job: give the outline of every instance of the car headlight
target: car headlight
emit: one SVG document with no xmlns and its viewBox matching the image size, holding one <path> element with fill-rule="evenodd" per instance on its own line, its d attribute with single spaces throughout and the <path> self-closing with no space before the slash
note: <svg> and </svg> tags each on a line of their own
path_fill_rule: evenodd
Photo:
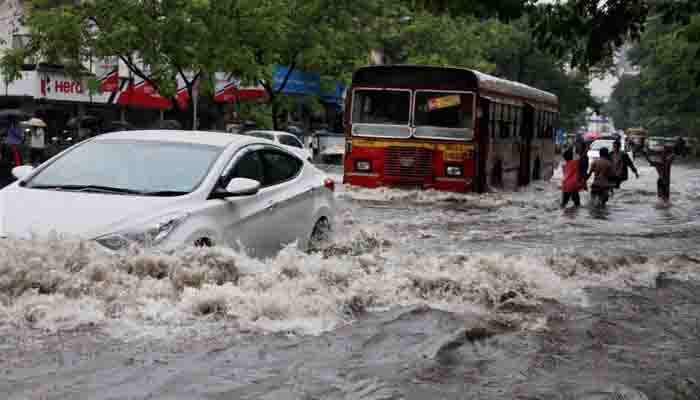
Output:
<svg viewBox="0 0 700 400">
<path fill-rule="evenodd" d="M 454 177 L 460 177 L 464 174 L 463 173 L 462 167 L 458 166 L 447 166 L 446 168 L 446 172 L 447 176 Z"/>
<path fill-rule="evenodd" d="M 127 248 L 132 245 L 136 245 L 144 247 L 149 247 L 156 246 L 168 237 L 189 215 L 189 213 L 174 213 L 155 219 L 144 225 L 133 229 L 129 229 L 99 237 L 95 239 L 98 243 L 107 248 L 115 251 Z"/>
</svg>

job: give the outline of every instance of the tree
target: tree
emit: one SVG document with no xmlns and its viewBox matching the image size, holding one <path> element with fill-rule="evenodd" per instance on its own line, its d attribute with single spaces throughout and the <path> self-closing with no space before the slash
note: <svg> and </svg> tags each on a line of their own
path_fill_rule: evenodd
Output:
<svg viewBox="0 0 700 400">
<path fill-rule="evenodd" d="M 494 18 L 483 20 L 470 16 L 451 17 L 447 15 L 403 10 L 403 23 L 390 24 L 382 33 L 382 45 L 392 62 L 455 66 L 475 69 L 511 80 L 522 82 L 557 94 L 560 98 L 562 127 L 572 130 L 581 125 L 584 109 L 596 105 L 588 87 L 588 75 L 566 69 L 565 63 L 538 49 L 537 43 L 532 39 L 530 26 L 526 17 L 506 23 Z"/>
<path fill-rule="evenodd" d="M 657 16 L 661 18 L 664 24 L 679 23 L 685 25 L 689 23 L 692 15 L 700 11 L 700 2 L 693 0 L 609 0 L 605 1 L 593 0 L 571 0 L 552 4 L 538 4 L 530 7 L 529 12 L 539 46 L 560 58 L 568 61 L 572 67 L 586 70 L 599 66 L 609 66 L 614 57 L 615 51 L 629 40 L 639 40 L 650 17 Z"/>
<path fill-rule="evenodd" d="M 28 47 L 7 52 L 3 58 L 3 69 L 6 80 L 16 79 L 17 63 L 31 56 L 49 63 L 64 64 L 67 74 L 81 79 L 86 75 L 85 64 L 91 58 L 118 57 L 132 73 L 148 82 L 161 94 L 173 98 L 176 87 L 175 78 L 179 76 L 184 81 L 191 99 L 196 80 L 203 77 L 212 78 L 217 71 L 228 71 L 246 74 L 253 73 L 253 50 L 237 32 L 248 28 L 265 29 L 266 16 L 256 0 L 96 0 L 88 2 L 65 2 L 58 6 L 52 0 L 33 0 L 30 5 L 26 23 L 30 33 L 30 41 Z"/>
<path fill-rule="evenodd" d="M 696 56 L 700 50 L 700 13 L 690 16 L 689 21 L 669 25 L 660 17 L 651 20 L 646 31 L 633 55 L 640 68 L 641 113 L 643 122 L 654 134 L 671 135 L 698 135 L 699 131 L 697 127 L 700 121 L 700 61 Z"/>
<path fill-rule="evenodd" d="M 369 0 L 344 1 L 336 0 L 276 0 L 269 3 L 270 8 L 266 14 L 275 16 L 275 23 L 262 30 L 258 29 L 242 33 L 255 51 L 255 59 L 258 70 L 252 75 L 266 90 L 271 121 L 274 129 L 278 129 L 281 112 L 289 109 L 294 104 L 282 95 L 286 88 L 290 77 L 296 71 L 311 71 L 321 75 L 323 83 L 330 84 L 338 79 L 347 78 L 358 65 L 366 63 L 374 40 L 369 30 L 363 29 L 363 23 L 382 14 L 377 2 Z M 284 66 L 289 69 L 276 86 L 273 77 L 274 66 Z M 323 85 L 326 90 L 329 85 Z"/>
<path fill-rule="evenodd" d="M 641 80 L 638 75 L 625 75 L 617 83 L 611 95 L 610 101 L 606 104 L 605 113 L 613 118 L 617 130 L 625 130 L 629 128 L 638 127 L 642 125 L 642 101 Z"/>
</svg>

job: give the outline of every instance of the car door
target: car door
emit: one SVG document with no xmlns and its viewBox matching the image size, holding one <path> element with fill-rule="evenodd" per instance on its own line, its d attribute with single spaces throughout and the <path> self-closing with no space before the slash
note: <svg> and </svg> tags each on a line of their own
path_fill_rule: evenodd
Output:
<svg viewBox="0 0 700 400">
<path fill-rule="evenodd" d="M 273 192 L 263 187 L 259 192 L 252 196 L 232 197 L 224 199 L 223 211 L 220 216 L 222 220 L 225 241 L 227 245 L 233 248 L 245 251 L 252 256 L 263 256 L 267 255 L 276 242 L 275 238 L 269 233 L 275 230 L 274 224 L 270 217 L 273 211 L 271 207 Z M 265 179 L 260 145 L 241 150 L 234 158 L 230 172 L 222 177 L 220 184 L 223 188 L 232 179 L 237 177 L 257 180 L 263 184 Z"/>
<path fill-rule="evenodd" d="M 264 190 L 268 206 L 270 211 L 267 222 L 274 226 L 269 238 L 273 240 L 268 251 L 273 253 L 286 245 L 298 240 L 305 240 L 307 234 L 314 223 L 311 219 L 313 210 L 313 194 L 315 189 L 307 178 L 304 169 L 305 163 L 298 157 L 288 152 L 270 148 L 260 151 L 265 177 Z"/>
</svg>

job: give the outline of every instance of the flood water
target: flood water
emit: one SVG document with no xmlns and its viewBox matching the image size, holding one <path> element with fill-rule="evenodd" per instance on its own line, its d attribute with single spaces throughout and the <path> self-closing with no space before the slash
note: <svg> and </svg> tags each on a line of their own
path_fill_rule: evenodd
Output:
<svg viewBox="0 0 700 400">
<path fill-rule="evenodd" d="M 273 259 L 260 261 L 222 249 L 189 249 L 170 254 L 138 253 L 107 257 L 90 244 L 52 241 L 0 242 L 0 391 L 2 399 L 468 399 L 700 399 L 700 169 L 687 165 L 674 166 L 670 207 L 656 202 L 656 172 L 643 164 L 639 181 L 633 178 L 617 191 L 605 210 L 559 208 L 558 181 L 536 183 L 520 192 L 471 195 L 389 189 L 337 188 L 338 214 L 333 242 L 317 253 L 307 255 L 290 246 Z M 338 180 L 341 171 L 328 169 Z"/>
</svg>

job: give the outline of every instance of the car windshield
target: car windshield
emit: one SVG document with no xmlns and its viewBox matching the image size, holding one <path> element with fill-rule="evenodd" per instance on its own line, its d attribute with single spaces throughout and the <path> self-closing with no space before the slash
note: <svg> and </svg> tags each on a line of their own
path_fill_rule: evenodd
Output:
<svg viewBox="0 0 700 400">
<path fill-rule="evenodd" d="M 353 134 L 360 135 L 398 137 L 410 137 L 410 132 L 409 126 L 411 95 L 410 91 L 398 90 L 376 90 L 358 89 L 354 91 L 352 110 Z"/>
<path fill-rule="evenodd" d="M 108 191 L 143 194 L 185 194 L 191 192 L 199 185 L 223 150 L 223 147 L 197 144 L 147 141 L 105 140 L 98 140 L 85 143 L 70 151 L 46 167 L 25 184 L 25 187 L 78 189 L 83 188 L 97 188 Z"/>
<path fill-rule="evenodd" d="M 474 118 L 473 111 L 474 99 L 472 94 L 468 93 L 440 92 L 432 91 L 416 91 L 415 104 L 414 124 L 416 128 L 416 137 L 427 137 L 457 139 L 471 139 L 473 135 L 473 126 Z"/>
</svg>

